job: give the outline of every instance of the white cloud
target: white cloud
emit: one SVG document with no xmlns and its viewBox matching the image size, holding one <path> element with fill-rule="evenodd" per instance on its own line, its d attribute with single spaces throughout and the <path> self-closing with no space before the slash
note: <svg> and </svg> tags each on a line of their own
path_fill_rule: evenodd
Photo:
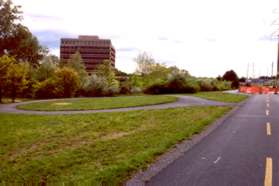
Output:
<svg viewBox="0 0 279 186">
<path fill-rule="evenodd" d="M 150 52 L 155 58 L 170 65 L 176 65 L 187 70 L 192 74 L 198 76 L 213 76 L 222 75 L 226 70 L 233 69 L 240 75 L 246 75 L 247 63 L 254 63 L 257 75 L 266 75 L 267 69 L 271 67 L 271 62 L 277 60 L 276 52 L 277 42 L 266 39 L 278 26 L 271 26 L 272 21 L 279 15 L 273 14 L 273 10 L 279 7 L 279 0 L 236 0 L 232 1 L 226 0 L 200 0 L 192 1 L 170 0 L 115 0 L 82 0 L 78 1 L 56 0 L 13 0 L 17 4 L 22 4 L 24 13 L 24 23 L 34 32 L 49 30 L 55 30 L 76 35 L 83 34 L 99 35 L 104 38 L 111 38 L 116 49 L 127 48 L 136 48 L 140 51 Z M 136 66 L 132 59 L 138 54 L 137 49 L 129 52 L 118 51 L 116 62 L 117 67 L 126 72 L 132 72 Z"/>
</svg>

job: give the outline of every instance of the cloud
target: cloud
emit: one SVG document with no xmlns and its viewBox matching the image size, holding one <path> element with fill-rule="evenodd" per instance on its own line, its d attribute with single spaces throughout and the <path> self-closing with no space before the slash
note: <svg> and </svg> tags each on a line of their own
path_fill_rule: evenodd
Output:
<svg viewBox="0 0 279 186">
<path fill-rule="evenodd" d="M 49 20 L 53 21 L 51 20 L 58 21 L 56 20 L 61 20 L 61 18 L 57 16 L 52 16 L 41 14 L 32 14 L 28 13 L 25 15 L 31 18 L 37 20 L 35 19 L 42 21 Z"/>
<path fill-rule="evenodd" d="M 278 33 L 276 30 L 275 32 L 269 35 L 264 35 L 258 38 L 260 39 L 257 40 L 261 41 L 265 41 L 276 42 L 278 41 Z"/>
<path fill-rule="evenodd" d="M 158 40 L 163 41 L 168 41 L 170 39 L 168 37 L 164 36 L 160 36 L 159 35 Z"/>
<path fill-rule="evenodd" d="M 33 34 L 37 37 L 39 41 L 42 45 L 46 46 L 51 49 L 55 49 L 59 48 L 60 44 L 60 39 L 63 37 L 74 37 L 74 35 L 72 34 L 61 31 L 51 30 L 46 30 L 42 31 L 34 31 Z"/>
<path fill-rule="evenodd" d="M 135 47 L 126 47 L 122 48 L 118 48 L 117 51 L 120 52 L 135 52 L 139 51 L 139 49 Z"/>
</svg>

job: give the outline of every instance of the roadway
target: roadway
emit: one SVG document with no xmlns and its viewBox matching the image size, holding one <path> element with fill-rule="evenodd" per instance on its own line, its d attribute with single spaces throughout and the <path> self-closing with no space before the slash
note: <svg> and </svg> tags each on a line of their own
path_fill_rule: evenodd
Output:
<svg viewBox="0 0 279 186">
<path fill-rule="evenodd" d="M 279 185 L 279 99 L 279 95 L 257 95 L 250 97 L 248 101 L 241 107 L 219 127 L 206 137 L 199 143 L 193 147 L 147 182 L 146 185 L 151 186 L 173 186 L 177 185 L 198 186 L 263 186 Z"/>
</svg>

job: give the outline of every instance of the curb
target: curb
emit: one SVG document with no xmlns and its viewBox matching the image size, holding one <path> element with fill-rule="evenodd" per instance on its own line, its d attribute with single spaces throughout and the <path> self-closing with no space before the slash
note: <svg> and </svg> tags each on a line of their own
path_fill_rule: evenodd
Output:
<svg viewBox="0 0 279 186">
<path fill-rule="evenodd" d="M 156 175 L 173 162 L 183 155 L 202 140 L 209 135 L 221 125 L 242 107 L 251 97 L 251 96 L 245 100 L 241 102 L 237 105 L 231 110 L 223 116 L 215 121 L 214 123 L 210 125 L 206 128 L 200 134 L 194 135 L 190 138 L 192 139 L 187 139 L 177 144 L 172 148 L 168 151 L 162 155 L 158 157 L 156 161 L 150 165 L 149 166 L 146 170 L 141 170 L 135 174 L 134 175 L 133 177 L 124 183 L 124 185 L 129 186 L 144 186 L 146 182 L 147 182 L 153 177 Z"/>
</svg>

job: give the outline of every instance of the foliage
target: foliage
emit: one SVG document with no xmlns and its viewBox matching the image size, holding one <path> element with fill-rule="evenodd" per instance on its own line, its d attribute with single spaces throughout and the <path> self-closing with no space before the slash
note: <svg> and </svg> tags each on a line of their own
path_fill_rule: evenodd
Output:
<svg viewBox="0 0 279 186">
<path fill-rule="evenodd" d="M 25 78 L 26 82 L 24 87 L 23 88 L 20 92 L 19 96 L 22 98 L 32 98 L 34 94 L 34 86 L 37 82 L 35 78 L 35 72 L 36 72 L 34 67 L 33 67 L 27 62 L 24 63 L 25 67 Z"/>
<path fill-rule="evenodd" d="M 66 67 L 61 67 L 63 68 L 59 68 L 55 73 L 55 77 L 56 91 L 58 97 L 71 97 L 75 96 L 75 94 L 80 87 L 80 79 L 77 72 L 74 70 L 70 68 Z"/>
<path fill-rule="evenodd" d="M 13 36 L 9 39 L 8 44 L 8 48 L 6 45 L 7 52 L 11 55 L 15 56 L 15 58 L 19 61 L 23 61 L 28 62 L 34 67 L 38 65 L 39 60 L 43 58 L 44 54 L 46 53 L 45 48 L 41 47 L 36 37 L 30 32 L 28 28 L 19 24 Z"/>
<path fill-rule="evenodd" d="M 60 96 L 62 95 L 58 95 L 57 88 L 57 84 L 54 78 L 50 78 L 40 82 L 36 83 L 34 86 L 35 92 L 34 96 L 37 98 L 46 99 L 51 98 L 55 98 Z"/>
<path fill-rule="evenodd" d="M 9 65 L 6 76 L 7 80 L 6 85 L 8 93 L 12 100 L 12 102 L 14 102 L 16 97 L 20 91 L 22 91 L 25 87 L 27 83 L 26 74 L 28 70 L 28 65 L 27 65 L 23 63 L 16 64 L 18 63 L 13 63 Z"/>
<path fill-rule="evenodd" d="M 3 47 L 6 40 L 8 38 L 13 35 L 15 30 L 16 30 L 17 25 L 15 22 L 22 19 L 20 18 L 22 18 L 20 14 L 23 13 L 19 10 L 20 8 L 20 6 L 14 5 L 13 4 L 11 0 L 5 0 L 7 1 L 1 0 L 0 1 L 0 43 L 0 55 L 3 55 Z"/>
<path fill-rule="evenodd" d="M 7 54 L 11 55 L 15 57 L 17 61 L 26 61 L 35 66 L 38 64 L 38 60 L 42 58 L 42 57 L 45 52 L 44 48 L 40 46 L 36 37 L 32 35 L 28 28 L 24 26 L 19 23 L 22 17 L 21 16 L 20 6 L 13 5 L 12 0 L 3 1 L 5 0 L 0 0 L 0 56 Z"/>
<path fill-rule="evenodd" d="M 4 55 L 0 57 L 0 103 L 2 102 L 2 98 L 4 93 L 5 86 L 7 82 L 7 72 L 10 65 L 15 63 L 16 62 L 15 58 L 11 57 L 7 55 Z"/>
<path fill-rule="evenodd" d="M 96 74 L 91 74 L 93 75 L 89 76 L 85 84 L 84 89 L 84 95 L 89 96 L 102 96 L 106 95 L 108 84 L 108 83 L 104 77 L 97 76 Z"/>
<path fill-rule="evenodd" d="M 57 68 L 57 63 L 53 57 L 51 56 L 45 56 L 40 63 L 39 67 L 37 68 L 35 76 L 38 81 L 44 81 L 50 78 L 54 77 L 55 71 Z"/>
<path fill-rule="evenodd" d="M 231 86 L 233 87 L 231 88 L 238 88 L 239 84 L 239 79 L 236 73 L 232 70 L 225 72 L 224 76 L 223 74 L 223 79 L 227 81 L 231 81 L 232 82 Z"/>
<path fill-rule="evenodd" d="M 86 96 L 103 96 L 114 95 L 118 93 L 119 93 L 119 82 L 116 78 L 115 73 L 110 61 L 108 60 L 104 60 L 104 62 L 97 67 L 96 72 L 91 75 L 87 80 L 84 86 L 84 91 Z"/>
<path fill-rule="evenodd" d="M 133 60 L 137 63 L 137 67 L 136 72 L 137 73 L 141 75 L 143 75 L 150 74 L 153 70 L 155 65 L 156 65 L 155 61 L 150 55 L 145 52 L 144 52 L 140 54 Z"/>
<path fill-rule="evenodd" d="M 83 61 L 81 56 L 79 52 L 77 51 L 76 53 L 72 55 L 68 61 L 67 65 L 66 66 L 71 68 L 75 70 L 78 74 L 80 78 L 82 84 L 81 86 L 82 88 L 84 84 L 88 75 L 86 71 L 86 69 Z"/>
</svg>

